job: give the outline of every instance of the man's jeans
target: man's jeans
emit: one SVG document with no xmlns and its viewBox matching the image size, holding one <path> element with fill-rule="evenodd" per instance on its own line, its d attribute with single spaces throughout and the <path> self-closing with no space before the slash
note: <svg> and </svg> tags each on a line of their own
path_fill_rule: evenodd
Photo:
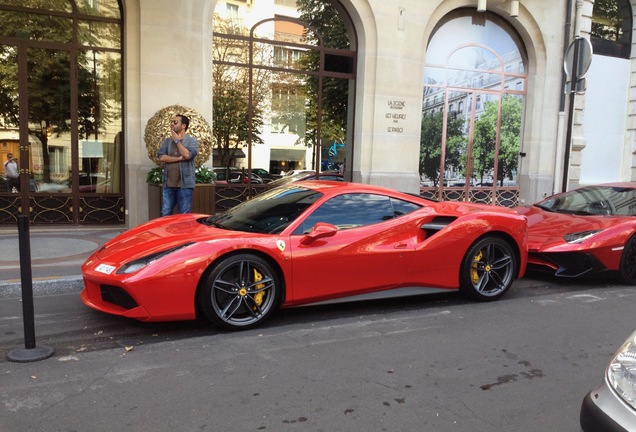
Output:
<svg viewBox="0 0 636 432">
<path fill-rule="evenodd" d="M 176 204 L 177 206 L 178 213 L 189 213 L 191 209 L 193 192 L 193 188 L 179 188 L 165 187 L 164 185 L 162 193 L 162 201 L 161 216 L 171 215 Z"/>
<path fill-rule="evenodd" d="M 13 192 L 14 187 L 17 192 L 21 191 L 20 190 L 20 179 L 18 178 L 13 178 L 7 177 L 5 183 L 6 181 L 6 192 L 10 192 L 9 193 Z"/>
</svg>

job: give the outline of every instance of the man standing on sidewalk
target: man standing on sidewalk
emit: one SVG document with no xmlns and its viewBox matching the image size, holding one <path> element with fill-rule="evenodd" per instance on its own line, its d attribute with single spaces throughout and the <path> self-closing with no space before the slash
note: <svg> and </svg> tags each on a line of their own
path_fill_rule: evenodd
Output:
<svg viewBox="0 0 636 432">
<path fill-rule="evenodd" d="M 4 171 L 6 178 L 6 184 L 7 192 L 14 192 L 14 188 L 17 193 L 20 189 L 19 178 L 18 160 L 12 156 L 14 155 L 10 153 L 7 156 L 7 160 L 4 164 Z"/>
<path fill-rule="evenodd" d="M 193 193 L 196 181 L 194 160 L 198 152 L 198 141 L 186 132 L 189 126 L 189 118 L 184 115 L 176 114 L 171 121 L 171 136 L 162 141 L 158 154 L 158 159 L 164 163 L 161 217 L 171 214 L 176 203 L 179 213 L 190 213 Z"/>
</svg>

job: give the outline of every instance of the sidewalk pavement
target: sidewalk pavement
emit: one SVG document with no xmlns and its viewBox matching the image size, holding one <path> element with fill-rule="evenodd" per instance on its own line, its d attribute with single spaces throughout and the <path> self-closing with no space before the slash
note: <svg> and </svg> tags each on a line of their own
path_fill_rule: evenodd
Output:
<svg viewBox="0 0 636 432">
<path fill-rule="evenodd" d="M 125 227 L 76 227 L 72 228 L 52 227 L 30 227 L 27 236 L 29 240 L 28 245 L 30 252 L 30 263 L 20 263 L 20 238 L 17 225 L 15 229 L 5 228 L 0 229 L 0 298 L 22 297 L 22 267 L 26 272 L 30 268 L 34 295 L 43 295 L 66 292 L 79 292 L 83 287 L 80 269 L 84 261 L 96 250 L 109 240 L 124 231 Z"/>
</svg>

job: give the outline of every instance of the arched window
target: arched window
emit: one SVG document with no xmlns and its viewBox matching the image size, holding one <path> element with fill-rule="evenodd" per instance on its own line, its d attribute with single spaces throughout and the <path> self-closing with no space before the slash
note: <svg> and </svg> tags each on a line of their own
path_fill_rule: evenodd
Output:
<svg viewBox="0 0 636 432">
<path fill-rule="evenodd" d="M 629 0 L 595 0 L 593 10 L 591 33 L 591 40 L 594 53 L 613 57 L 630 58 L 631 52 L 632 28 L 632 9 Z"/>
<path fill-rule="evenodd" d="M 517 182 L 524 102 L 526 90 L 525 55 L 520 39 L 506 22 L 495 15 L 484 15 L 468 9 L 462 9 L 448 15 L 440 22 L 427 47 L 424 80 L 424 95 L 438 99 L 443 108 L 439 111 L 424 107 L 422 114 L 420 156 L 420 174 L 426 187 L 422 191 L 424 196 L 447 200 L 461 200 L 511 206 L 516 205 L 518 193 Z M 449 107 L 457 103 L 459 115 L 451 115 Z"/>
<path fill-rule="evenodd" d="M 19 214 L 29 215 L 33 224 L 123 224 L 125 220 L 123 176 L 122 47 L 122 27 L 121 6 L 118 0 L 0 0 L 0 134 L 0 155 L 4 160 L 7 152 L 18 156 L 20 167 L 20 187 L 6 190 L 0 184 L 0 224 L 14 224 Z"/>
</svg>

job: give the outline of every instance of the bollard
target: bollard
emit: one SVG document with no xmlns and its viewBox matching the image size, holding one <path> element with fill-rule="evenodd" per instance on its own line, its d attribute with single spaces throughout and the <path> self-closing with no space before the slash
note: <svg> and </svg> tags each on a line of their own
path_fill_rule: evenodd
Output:
<svg viewBox="0 0 636 432">
<path fill-rule="evenodd" d="M 29 229 L 29 220 L 27 216 L 18 216 L 19 248 L 21 276 L 22 301 L 24 328 L 25 348 L 18 348 L 11 351 L 7 354 L 7 360 L 15 362 L 31 362 L 45 359 L 51 357 L 55 351 L 51 347 L 45 346 L 37 347 L 35 339 L 34 310 L 30 244 Z"/>
</svg>

